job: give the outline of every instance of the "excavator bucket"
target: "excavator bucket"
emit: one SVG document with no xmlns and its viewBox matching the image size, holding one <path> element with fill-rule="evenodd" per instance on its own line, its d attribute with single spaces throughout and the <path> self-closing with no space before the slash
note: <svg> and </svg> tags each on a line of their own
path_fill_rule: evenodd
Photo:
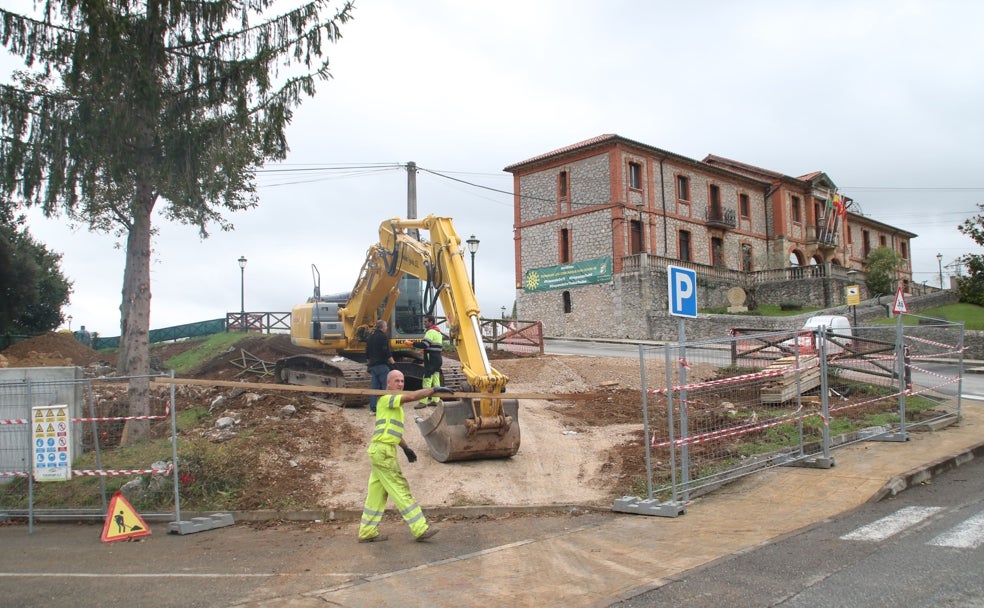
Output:
<svg viewBox="0 0 984 608">
<path fill-rule="evenodd" d="M 520 445 L 520 429 L 518 421 L 518 401 L 505 399 L 501 402 L 504 419 L 492 420 L 483 420 L 481 424 L 475 424 L 475 413 L 471 400 L 447 401 L 437 406 L 431 416 L 426 419 L 417 419 L 418 426 L 428 445 L 431 454 L 438 462 L 449 462 L 467 460 L 508 458 L 517 453 Z"/>
</svg>

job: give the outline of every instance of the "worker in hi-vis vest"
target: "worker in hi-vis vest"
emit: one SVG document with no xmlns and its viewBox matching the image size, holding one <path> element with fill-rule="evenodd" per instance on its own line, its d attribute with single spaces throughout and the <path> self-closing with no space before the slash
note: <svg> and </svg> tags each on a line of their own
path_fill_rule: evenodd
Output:
<svg viewBox="0 0 984 608">
<path fill-rule="evenodd" d="M 444 336 L 439 329 L 434 316 L 429 314 L 424 318 L 427 329 L 421 341 L 407 341 L 408 345 L 423 349 L 424 370 L 421 384 L 423 389 L 435 386 L 441 386 L 441 380 L 440 376 L 443 363 L 442 353 Z M 414 408 L 418 409 L 443 402 L 439 397 L 424 397 Z"/>
<path fill-rule="evenodd" d="M 449 388 L 434 386 L 407 393 L 403 392 L 405 381 L 403 373 L 397 369 L 388 373 L 386 390 L 393 392 L 382 396 L 377 401 L 375 426 L 368 450 L 371 467 L 367 493 L 358 534 L 358 542 L 377 542 L 387 540 L 388 536 L 379 533 L 378 528 L 386 508 L 387 500 L 391 498 L 399 512 L 410 528 L 415 540 L 423 541 L 437 534 L 437 528 L 428 525 L 421 508 L 412 495 L 407 480 L 403 475 L 397 457 L 397 445 L 402 449 L 410 463 L 417 461 L 417 456 L 404 439 L 404 405 L 432 395 L 436 392 L 453 392 Z"/>
</svg>

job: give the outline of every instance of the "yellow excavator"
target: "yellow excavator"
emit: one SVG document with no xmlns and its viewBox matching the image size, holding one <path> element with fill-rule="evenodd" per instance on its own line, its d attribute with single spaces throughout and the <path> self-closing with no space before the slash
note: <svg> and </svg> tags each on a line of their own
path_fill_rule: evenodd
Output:
<svg viewBox="0 0 984 608">
<path fill-rule="evenodd" d="M 315 267 L 315 295 L 292 309 L 291 336 L 293 345 L 334 353 L 312 353 L 289 356 L 277 361 L 276 377 L 282 383 L 350 388 L 370 387 L 365 361 L 366 340 L 380 318 L 389 321 L 390 341 L 396 367 L 405 373 L 407 390 L 419 389 L 423 371 L 421 355 L 406 346 L 406 342 L 423 336 L 423 315 L 432 313 L 439 300 L 446 317 L 446 330 L 458 355 L 458 361 L 445 356 L 441 384 L 461 393 L 481 394 L 453 401 L 446 399 L 425 419 L 417 417 L 417 423 L 433 457 L 440 462 L 511 457 L 519 450 L 518 401 L 503 398 L 508 378 L 490 365 L 480 330 L 480 311 L 466 272 L 462 242 L 449 218 L 430 215 L 421 219 L 388 219 L 379 226 L 379 242 L 370 248 L 352 293 L 324 297 L 320 295 L 320 278 Z M 366 396 L 343 396 L 345 405 L 365 405 Z M 428 231 L 429 242 L 418 237 L 420 231 Z"/>
</svg>

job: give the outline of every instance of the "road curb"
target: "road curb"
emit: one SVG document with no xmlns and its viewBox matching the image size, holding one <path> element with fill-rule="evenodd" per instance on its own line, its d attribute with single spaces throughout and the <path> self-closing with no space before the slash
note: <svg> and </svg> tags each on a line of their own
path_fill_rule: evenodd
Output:
<svg viewBox="0 0 984 608">
<path fill-rule="evenodd" d="M 984 456 L 984 442 L 960 452 L 923 465 L 901 475 L 896 476 L 891 479 L 867 502 L 871 503 L 880 501 L 897 495 L 901 492 L 913 486 L 923 483 L 941 474 L 954 469 L 975 459 Z"/>
</svg>

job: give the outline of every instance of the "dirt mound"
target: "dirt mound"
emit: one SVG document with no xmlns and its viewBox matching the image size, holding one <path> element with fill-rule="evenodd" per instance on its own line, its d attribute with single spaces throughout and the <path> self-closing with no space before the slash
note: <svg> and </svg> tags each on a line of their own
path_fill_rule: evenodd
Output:
<svg viewBox="0 0 984 608">
<path fill-rule="evenodd" d="M 96 362 L 103 361 L 105 357 L 93 349 L 82 344 L 70 333 L 49 332 L 18 343 L 1 352 L 9 367 L 86 366 Z"/>
</svg>

